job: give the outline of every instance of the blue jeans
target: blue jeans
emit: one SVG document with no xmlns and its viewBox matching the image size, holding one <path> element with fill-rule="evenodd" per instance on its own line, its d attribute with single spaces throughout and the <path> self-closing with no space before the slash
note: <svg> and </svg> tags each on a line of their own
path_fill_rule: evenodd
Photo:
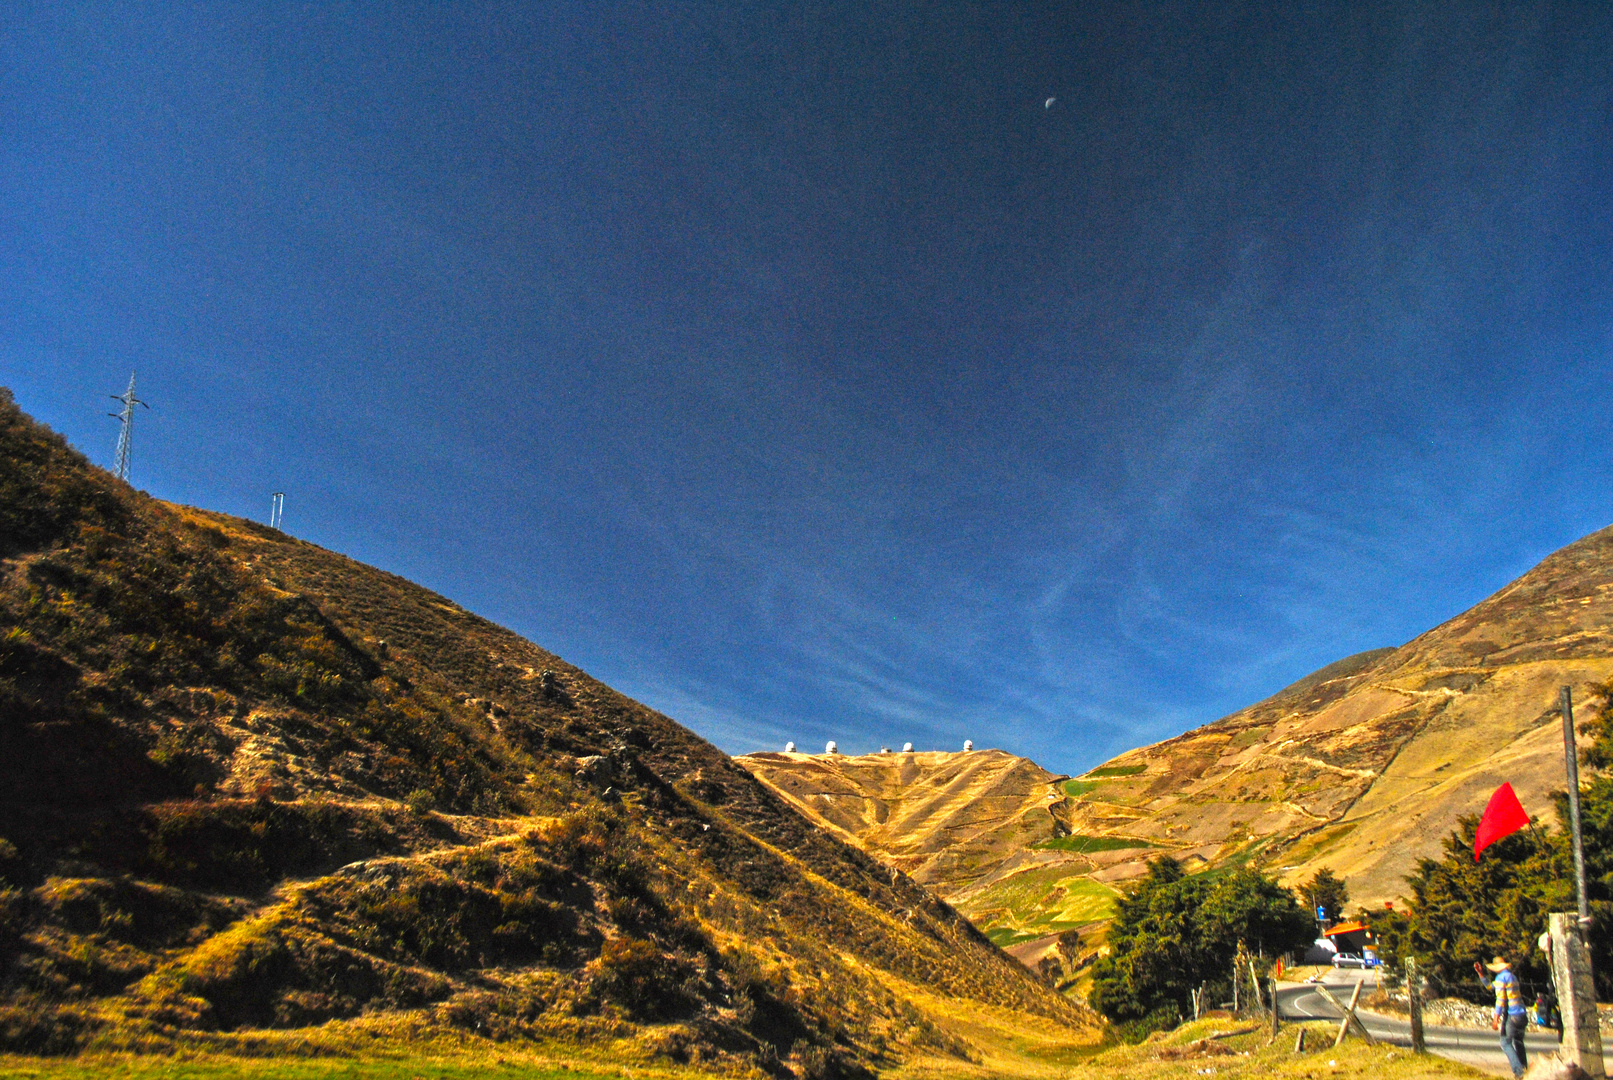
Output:
<svg viewBox="0 0 1613 1080">
<path fill-rule="evenodd" d="M 1524 1040 L 1524 1036 L 1527 1026 L 1527 1015 L 1521 1012 L 1508 1014 L 1502 1022 L 1500 1030 L 1500 1044 L 1515 1077 L 1521 1077 L 1527 1068 L 1527 1058 Z"/>
</svg>

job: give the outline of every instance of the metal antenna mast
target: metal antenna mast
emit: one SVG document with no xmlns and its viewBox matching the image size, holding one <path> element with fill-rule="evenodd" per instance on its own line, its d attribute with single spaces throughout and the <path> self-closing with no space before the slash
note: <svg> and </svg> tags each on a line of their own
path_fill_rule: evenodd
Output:
<svg viewBox="0 0 1613 1080">
<path fill-rule="evenodd" d="M 272 494 L 270 528 L 280 529 L 283 518 L 283 512 L 285 492 L 276 492 Z"/>
<path fill-rule="evenodd" d="M 108 415 L 120 420 L 121 428 L 116 448 L 115 456 L 114 473 L 121 480 L 128 481 L 132 456 L 133 407 L 138 404 L 149 409 L 148 404 L 135 397 L 135 373 L 131 372 L 130 382 L 124 395 L 108 395 L 124 404 L 120 413 L 109 413 Z"/>
</svg>

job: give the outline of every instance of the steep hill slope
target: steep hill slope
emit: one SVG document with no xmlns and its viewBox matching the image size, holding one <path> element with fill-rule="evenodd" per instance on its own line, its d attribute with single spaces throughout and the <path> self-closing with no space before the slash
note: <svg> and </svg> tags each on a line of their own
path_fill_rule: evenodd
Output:
<svg viewBox="0 0 1613 1080">
<path fill-rule="evenodd" d="M 1091 1019 L 1030 978 L 943 902 L 806 821 L 711 745 L 534 645 L 406 581 L 246 521 L 156 502 L 115 481 L 26 417 L 0 390 L 0 927 L 0 1047 L 37 1050 L 186 1043 L 273 1046 L 272 1031 L 337 1021 L 358 1029 L 542 1038 L 784 1073 L 851 1074 L 916 1053 L 973 1053 L 948 1027 L 947 1016 L 983 1013 L 1080 1028 Z"/>
<path fill-rule="evenodd" d="M 1393 898 L 1418 857 L 1432 854 L 1459 814 L 1479 812 L 1500 782 L 1511 782 L 1531 815 L 1551 814 L 1550 793 L 1564 787 L 1560 720 L 1554 708 L 1559 686 L 1572 686 L 1583 718 L 1601 705 L 1600 689 L 1613 675 L 1613 529 L 1606 528 L 1555 553 L 1493 597 L 1401 647 L 1356 656 L 1220 721 L 1168 741 L 1124 754 L 1093 773 L 1111 776 L 1079 797 L 1073 824 L 1081 834 L 1141 836 L 1186 858 L 1215 864 L 1256 858 L 1297 881 L 1324 864 L 1345 876 L 1357 901 L 1374 903 Z"/>
</svg>

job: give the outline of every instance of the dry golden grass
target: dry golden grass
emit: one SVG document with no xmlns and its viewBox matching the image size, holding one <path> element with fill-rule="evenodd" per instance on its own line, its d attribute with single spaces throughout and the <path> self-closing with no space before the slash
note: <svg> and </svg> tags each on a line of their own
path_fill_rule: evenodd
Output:
<svg viewBox="0 0 1613 1080">
<path fill-rule="evenodd" d="M 968 1061 L 956 1055 L 915 1053 L 885 1075 L 904 1080 L 926 1080 L 945 1077 L 974 1078 L 1024 1078 L 1030 1080 L 1069 1076 L 1081 1064 L 1103 1050 L 1102 1033 L 1098 1028 L 1077 1029 L 1005 1008 L 963 1002 L 928 992 L 922 987 L 887 976 L 885 980 L 894 992 L 915 1004 L 935 1026 L 969 1051 Z"/>
</svg>

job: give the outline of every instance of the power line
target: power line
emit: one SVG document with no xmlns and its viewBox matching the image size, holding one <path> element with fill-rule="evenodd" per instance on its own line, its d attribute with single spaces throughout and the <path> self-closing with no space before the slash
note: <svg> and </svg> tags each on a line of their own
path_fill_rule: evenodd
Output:
<svg viewBox="0 0 1613 1080">
<path fill-rule="evenodd" d="M 280 529 L 283 518 L 285 492 L 274 492 L 271 498 L 271 509 L 270 528 Z"/>
<path fill-rule="evenodd" d="M 128 481 L 132 458 L 133 408 L 137 404 L 149 409 L 149 405 L 135 396 L 135 373 L 131 371 L 131 377 L 125 395 L 109 395 L 112 399 L 122 402 L 123 406 L 120 412 L 107 414 L 121 421 L 120 434 L 116 445 L 114 471 L 119 480 Z"/>
</svg>

